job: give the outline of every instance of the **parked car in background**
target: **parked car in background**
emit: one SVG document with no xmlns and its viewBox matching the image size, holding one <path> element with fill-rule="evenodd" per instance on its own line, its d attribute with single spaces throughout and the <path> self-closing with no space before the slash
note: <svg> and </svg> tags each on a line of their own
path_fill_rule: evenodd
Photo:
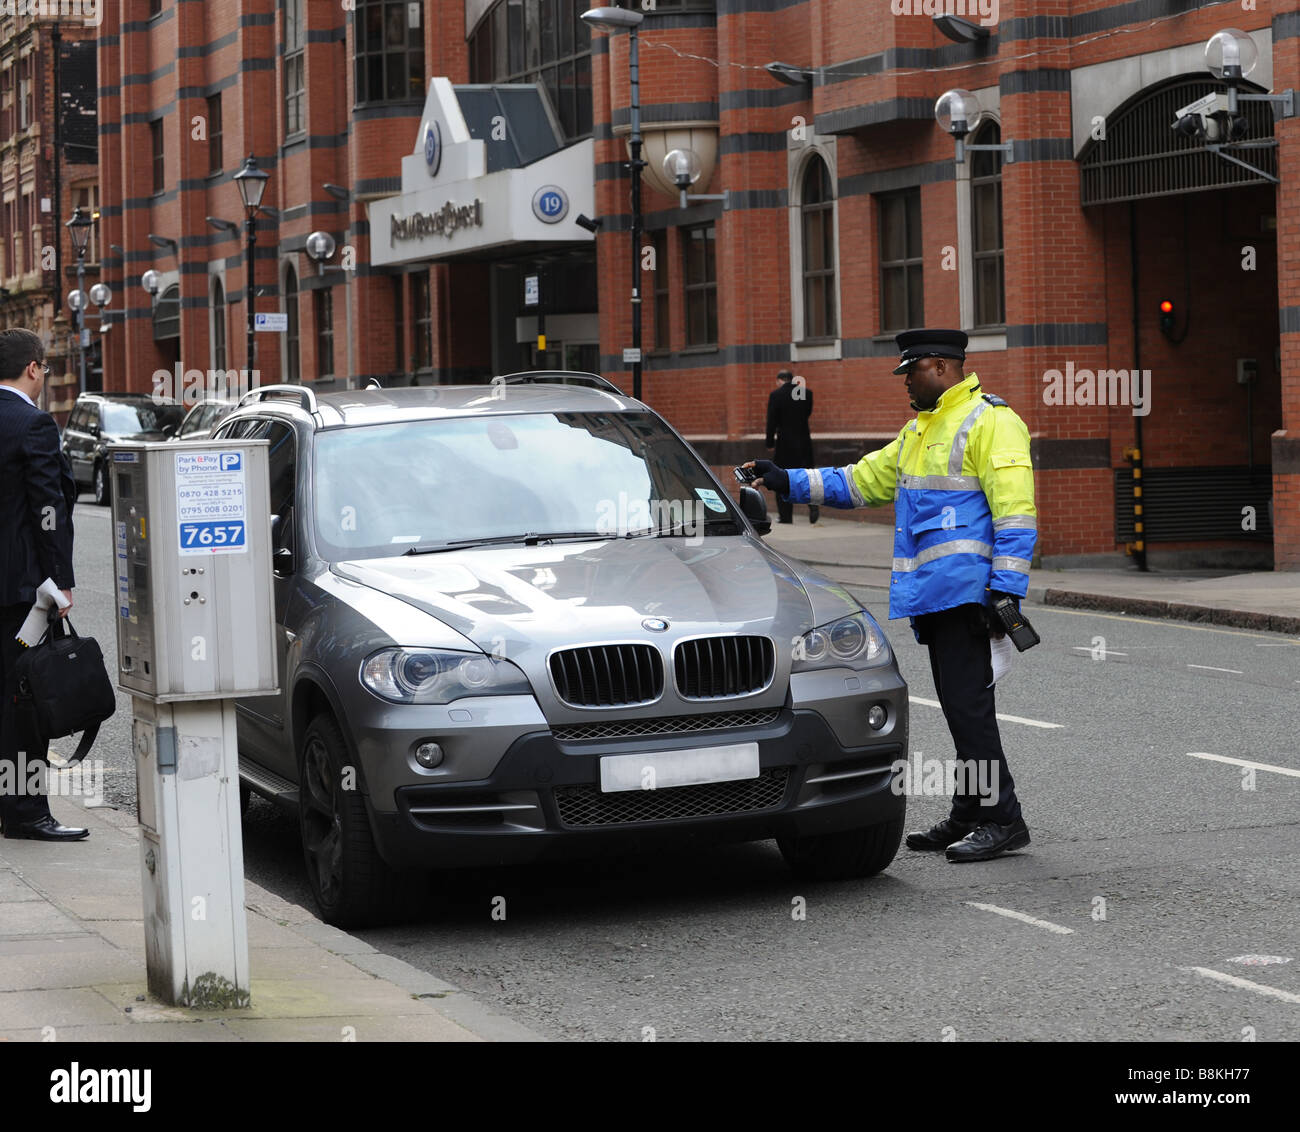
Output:
<svg viewBox="0 0 1300 1132">
<path fill-rule="evenodd" d="M 228 399 L 212 398 L 196 404 L 186 415 L 172 440 L 199 440 L 208 438 L 217 427 L 238 405 L 238 399 Z"/>
<path fill-rule="evenodd" d="M 69 461 L 79 489 L 91 489 L 96 504 L 108 505 L 110 487 L 105 454 L 108 446 L 121 441 L 155 441 L 169 439 L 179 427 L 184 416 L 184 407 L 174 401 L 156 398 L 149 394 L 117 393 L 83 393 L 78 397 L 63 433 L 62 448 Z"/>
<path fill-rule="evenodd" d="M 267 386 L 245 397 L 215 438 L 268 440 L 280 690 L 237 702 L 240 783 L 297 814 L 309 881 L 324 919 L 345 927 L 404 916 L 438 870 L 774 838 L 796 875 L 815 880 L 870 876 L 889 865 L 900 842 L 907 799 L 892 789 L 893 765 L 907 753 L 908 692 L 884 632 L 858 599 L 830 578 L 766 545 L 766 503 L 755 488 L 741 488 L 739 506 L 690 445 L 658 414 L 595 375 L 513 374 L 488 396 L 483 385 L 396 388 L 316 394 L 306 386 Z"/>
</svg>

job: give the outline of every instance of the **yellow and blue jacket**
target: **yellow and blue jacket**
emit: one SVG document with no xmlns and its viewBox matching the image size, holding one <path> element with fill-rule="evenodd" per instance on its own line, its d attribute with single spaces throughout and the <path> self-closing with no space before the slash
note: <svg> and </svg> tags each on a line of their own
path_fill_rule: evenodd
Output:
<svg viewBox="0 0 1300 1132">
<path fill-rule="evenodd" d="M 790 501 L 846 508 L 894 503 L 896 524 L 890 595 L 890 618 L 912 617 L 969 603 L 987 604 L 989 590 L 1025 596 L 1037 529 L 1029 435 L 1023 420 L 999 398 L 982 393 L 977 375 L 972 374 L 942 394 L 933 410 L 919 412 L 889 445 L 844 468 L 789 469 Z"/>
</svg>

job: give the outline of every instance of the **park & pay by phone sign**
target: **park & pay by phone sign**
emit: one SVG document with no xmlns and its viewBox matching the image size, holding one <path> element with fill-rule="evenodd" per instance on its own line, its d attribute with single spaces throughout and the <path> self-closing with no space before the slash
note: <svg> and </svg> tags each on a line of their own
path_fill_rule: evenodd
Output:
<svg viewBox="0 0 1300 1132">
<path fill-rule="evenodd" d="M 182 555 L 204 555 L 247 552 L 246 529 L 246 490 L 245 469 L 241 452 L 176 453 L 176 483 L 179 550 Z"/>
</svg>

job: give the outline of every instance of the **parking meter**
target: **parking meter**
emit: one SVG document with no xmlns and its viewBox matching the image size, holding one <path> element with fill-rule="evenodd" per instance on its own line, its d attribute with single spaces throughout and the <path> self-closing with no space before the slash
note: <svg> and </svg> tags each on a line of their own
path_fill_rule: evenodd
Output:
<svg viewBox="0 0 1300 1132">
<path fill-rule="evenodd" d="M 118 688 L 132 696 L 138 818 L 140 822 L 146 955 L 149 989 L 169 1004 L 211 1008 L 250 1004 L 234 699 L 272 695 L 278 690 L 269 508 L 268 442 L 260 440 L 127 443 L 111 446 L 108 453 L 115 563 Z"/>
</svg>

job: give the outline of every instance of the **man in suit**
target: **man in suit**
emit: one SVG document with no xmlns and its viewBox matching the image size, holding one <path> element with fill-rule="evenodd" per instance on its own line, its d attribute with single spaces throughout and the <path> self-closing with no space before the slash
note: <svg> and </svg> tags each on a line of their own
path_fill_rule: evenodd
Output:
<svg viewBox="0 0 1300 1132">
<path fill-rule="evenodd" d="M 812 393 L 801 379 L 796 383 L 791 371 L 783 370 L 778 373 L 778 387 L 769 394 L 766 422 L 766 447 L 775 449 L 773 460 L 780 467 L 810 467 L 814 464 L 809 423 L 812 410 Z M 778 496 L 779 523 L 792 524 L 793 504 L 787 499 Z M 809 505 L 810 523 L 816 524 L 819 517 L 819 506 Z"/>
<path fill-rule="evenodd" d="M 36 589 L 47 577 L 53 580 L 69 603 L 60 616 L 70 610 L 74 582 L 72 509 L 78 492 L 68 462 L 60 450 L 59 433 L 52 416 L 35 406 L 48 372 L 41 338 L 29 330 L 17 328 L 0 331 L 0 515 L 0 684 L 4 695 L 0 707 L 0 824 L 5 838 L 63 841 L 86 838 L 89 830 L 61 826 L 51 814 L 45 789 L 48 745 L 27 742 L 20 735 L 13 704 L 15 663 L 24 646 L 15 637 L 36 598 Z M 20 744 L 30 747 L 19 761 Z M 29 789 L 33 782 L 40 784 L 36 793 Z"/>
</svg>

